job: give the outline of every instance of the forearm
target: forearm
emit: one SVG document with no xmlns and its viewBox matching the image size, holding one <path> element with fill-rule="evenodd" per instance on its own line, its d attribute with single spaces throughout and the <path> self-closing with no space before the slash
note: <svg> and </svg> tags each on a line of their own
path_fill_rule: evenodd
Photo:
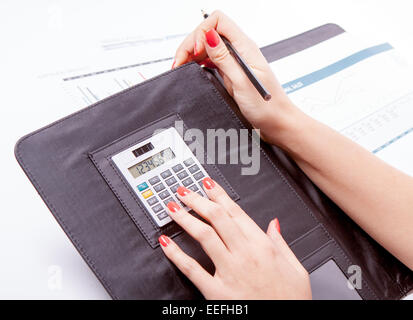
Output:
<svg viewBox="0 0 413 320">
<path fill-rule="evenodd" d="M 411 247 L 413 243 L 413 178 L 388 165 L 360 146 L 328 127 L 308 117 L 300 112 L 295 112 L 293 119 L 278 132 L 277 144 L 287 151 L 312 181 L 361 227 L 388 250 L 411 269 L 413 269 L 413 251 Z"/>
</svg>

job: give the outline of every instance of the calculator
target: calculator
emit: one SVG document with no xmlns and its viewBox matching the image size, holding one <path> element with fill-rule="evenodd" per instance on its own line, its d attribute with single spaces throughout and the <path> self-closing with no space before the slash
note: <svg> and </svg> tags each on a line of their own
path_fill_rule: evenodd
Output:
<svg viewBox="0 0 413 320">
<path fill-rule="evenodd" d="M 156 224 L 160 227 L 164 226 L 172 221 L 167 212 L 167 205 L 170 201 L 174 201 L 184 208 L 190 210 L 177 198 L 177 190 L 179 186 L 184 186 L 202 196 L 207 197 L 202 186 L 202 180 L 208 176 L 205 170 L 186 144 L 175 128 L 171 127 L 153 135 L 149 138 L 134 145 L 113 156 L 112 159 L 123 176 L 152 217 Z"/>
</svg>

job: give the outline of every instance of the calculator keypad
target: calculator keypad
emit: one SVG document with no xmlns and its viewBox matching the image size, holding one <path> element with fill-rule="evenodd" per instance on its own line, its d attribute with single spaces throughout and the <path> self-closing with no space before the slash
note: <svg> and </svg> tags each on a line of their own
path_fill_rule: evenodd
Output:
<svg viewBox="0 0 413 320">
<path fill-rule="evenodd" d="M 180 172 L 177 174 L 177 177 L 181 180 L 187 177 L 188 175 L 188 174 L 185 170 Z"/>
<path fill-rule="evenodd" d="M 158 183 L 159 181 L 160 183 L 160 179 L 159 176 L 156 176 L 152 177 L 152 178 L 148 180 L 151 185 L 154 185 Z"/>
<path fill-rule="evenodd" d="M 194 166 L 189 167 L 189 169 L 188 169 L 191 174 L 195 173 L 195 172 L 199 171 L 199 167 L 196 165 L 192 165 Z"/>
<path fill-rule="evenodd" d="M 161 199 L 163 200 L 167 198 L 169 195 L 170 197 L 170 192 L 169 194 L 168 190 L 165 190 L 163 191 L 158 194 Z"/>
<path fill-rule="evenodd" d="M 176 173 L 182 170 L 183 168 L 182 164 L 178 164 L 172 167 L 172 168 L 175 173 Z"/>
<path fill-rule="evenodd" d="M 184 179 L 182 182 L 185 187 L 187 187 L 193 183 L 193 179 L 192 181 L 191 177 L 187 177 L 189 178 Z"/>
<path fill-rule="evenodd" d="M 158 192 L 162 191 L 165 187 L 162 183 L 160 183 L 158 184 L 153 187 L 156 192 Z"/>
<path fill-rule="evenodd" d="M 161 177 L 164 179 L 165 179 L 171 176 L 172 174 L 170 170 L 169 169 L 161 173 Z"/>
<path fill-rule="evenodd" d="M 182 164 L 180 163 L 162 172 L 159 177 L 158 175 L 152 177 L 145 182 L 140 183 L 137 187 L 137 191 L 139 191 L 146 200 L 154 215 L 160 220 L 162 220 L 168 217 L 167 210 L 167 204 L 171 201 L 175 201 L 182 207 L 188 209 L 177 197 L 177 189 L 182 185 L 202 196 L 205 196 L 202 184 L 202 180 L 205 176 L 193 158 L 187 158 Z"/>
<path fill-rule="evenodd" d="M 171 177 L 166 180 L 165 181 L 168 186 L 170 186 L 176 183 L 177 182 L 175 178 L 176 177 Z"/>
<path fill-rule="evenodd" d="M 157 197 L 152 197 L 148 199 L 147 202 L 150 206 L 151 206 L 158 202 L 159 200 L 158 201 Z"/>
</svg>

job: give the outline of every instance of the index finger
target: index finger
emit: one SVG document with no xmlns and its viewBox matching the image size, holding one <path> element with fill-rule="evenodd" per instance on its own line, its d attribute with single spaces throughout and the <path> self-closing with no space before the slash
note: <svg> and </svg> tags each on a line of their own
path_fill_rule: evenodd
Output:
<svg viewBox="0 0 413 320">
<path fill-rule="evenodd" d="M 250 49 L 252 45 L 256 46 L 232 20 L 220 11 L 215 11 L 206 19 L 189 35 L 185 39 L 176 51 L 174 66 L 178 66 L 191 61 L 202 61 L 206 56 L 206 54 L 202 39 L 203 39 L 205 32 L 212 28 L 213 28 L 220 34 L 227 38 L 247 62 L 257 58 L 256 55 L 255 50 L 247 50 L 247 45 Z M 258 46 L 256 51 L 260 53 Z"/>
</svg>

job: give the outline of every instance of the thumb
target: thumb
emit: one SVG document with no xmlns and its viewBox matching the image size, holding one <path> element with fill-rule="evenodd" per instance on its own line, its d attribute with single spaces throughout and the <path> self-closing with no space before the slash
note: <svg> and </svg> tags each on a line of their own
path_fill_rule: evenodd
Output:
<svg viewBox="0 0 413 320">
<path fill-rule="evenodd" d="M 210 28 L 205 34 L 205 49 L 207 54 L 209 58 L 223 74 L 227 76 L 232 83 L 236 83 L 238 84 L 242 81 L 248 80 L 247 79 L 241 68 L 236 61 L 232 56 L 229 51 L 224 42 L 220 36 L 214 28 Z"/>
</svg>

